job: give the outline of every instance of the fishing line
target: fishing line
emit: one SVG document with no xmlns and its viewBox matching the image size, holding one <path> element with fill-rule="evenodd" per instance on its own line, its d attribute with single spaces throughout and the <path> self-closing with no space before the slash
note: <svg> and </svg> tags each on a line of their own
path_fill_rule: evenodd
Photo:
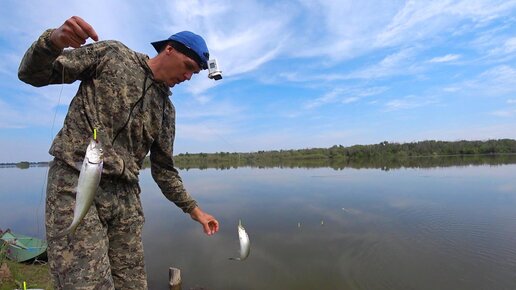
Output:
<svg viewBox="0 0 516 290">
<path fill-rule="evenodd" d="M 44 195 L 46 195 L 46 189 L 48 181 L 49 172 L 51 163 L 49 163 L 46 170 L 41 190 L 40 195 L 40 200 L 35 212 L 35 219 L 37 227 L 36 228 L 36 234 L 39 238 L 42 233 L 40 219 L 41 209 L 43 206 Z M 65 67 L 66 66 L 62 65 L 61 79 L 61 83 L 60 90 L 58 96 L 58 100 L 54 112 L 52 120 L 51 126 L 50 147 L 53 142 L 54 136 L 54 130 L 58 112 L 61 101 L 64 88 L 65 80 Z M 115 48 L 111 46 L 107 41 L 106 43 L 113 51 L 121 56 L 116 50 Z M 94 129 L 94 139 L 98 138 L 97 137 L 97 131 L 98 130 Z M 98 76 L 98 71 L 96 70 L 94 75 Z"/>
<path fill-rule="evenodd" d="M 55 122 L 62 95 L 63 90 L 64 86 L 65 76 L 65 69 L 63 64 L 62 73 L 62 81 L 57 103 L 52 122 L 51 129 L 51 142 L 53 141 L 54 135 L 54 130 Z"/>
<path fill-rule="evenodd" d="M 240 162 L 240 153 L 235 150 L 236 149 L 233 145 L 233 144 L 228 141 L 219 134 L 217 133 L 215 129 L 214 129 L 210 126 L 206 124 L 204 124 L 217 138 L 223 141 L 229 148 L 233 150 L 233 152 L 238 154 L 237 160 L 239 160 L 236 162 Z M 122 58 L 124 57 L 108 42 L 105 42 L 109 48 L 117 54 Z M 122 64 L 127 68 L 127 67 L 128 66 L 123 63 Z"/>
<path fill-rule="evenodd" d="M 240 160 L 240 153 L 235 150 L 236 148 L 228 141 L 216 132 L 216 130 L 209 126 L 210 125 L 204 124 L 214 135 L 228 145 L 230 149 L 232 149 L 234 153 L 237 153 L 237 157 L 238 157 L 237 161 L 239 164 Z M 222 151 L 221 152 L 222 154 Z"/>
<path fill-rule="evenodd" d="M 46 192 L 46 188 L 48 185 L 48 179 L 50 167 L 51 164 L 49 162 L 46 172 L 42 186 L 40 195 L 40 199 L 39 204 L 35 213 L 36 217 L 37 231 L 37 236 L 40 236 L 41 233 L 40 214 L 43 202 L 43 197 Z M 58 96 L 58 100 L 55 108 L 51 126 L 51 135 L 50 144 L 52 144 L 54 137 L 54 130 L 58 112 L 64 88 L 65 80 L 65 67 L 63 64 L 62 68 L 61 87 Z M 205 124 L 206 127 L 221 140 L 238 154 L 238 162 L 240 159 L 240 155 L 235 149 L 233 145 L 220 135 L 215 132 L 217 131 Z M 123 59 L 123 56 L 118 52 L 116 48 L 106 41 L 105 44 L 116 54 Z M 96 139 L 97 132 L 94 128 L 94 139 Z M 98 72 L 95 68 L 95 74 L 98 78 Z"/>
<path fill-rule="evenodd" d="M 40 237 L 41 231 L 41 225 L 39 219 L 43 201 L 43 197 L 46 191 L 47 183 L 49 174 L 50 166 L 52 164 L 48 163 L 42 186 L 40 196 L 40 200 L 35 213 L 36 217 L 37 230 L 36 231 L 37 236 Z M 62 70 L 62 74 L 60 91 L 58 95 L 58 100 L 55 108 L 54 113 L 52 120 L 51 126 L 50 147 L 52 143 L 54 136 L 54 131 L 55 123 L 60 104 L 64 87 L 65 79 L 65 69 L 63 64 Z"/>
</svg>

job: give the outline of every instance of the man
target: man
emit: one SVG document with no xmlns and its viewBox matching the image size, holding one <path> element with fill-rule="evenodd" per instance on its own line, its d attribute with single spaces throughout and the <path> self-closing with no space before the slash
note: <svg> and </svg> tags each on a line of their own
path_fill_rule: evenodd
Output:
<svg viewBox="0 0 516 290">
<path fill-rule="evenodd" d="M 205 41 L 199 36 L 190 32 L 182 32 L 172 35 L 169 39 L 152 43 L 159 54 L 150 60 L 146 55 L 135 52 L 116 41 L 104 41 L 82 46 L 89 37 L 98 42 L 98 36 L 94 29 L 81 18 L 74 16 L 67 20 L 60 28 L 46 30 L 26 53 L 19 67 L 19 79 L 34 86 L 82 81 L 70 105 L 63 127 L 55 138 L 49 151 L 54 160 L 49 170 L 46 204 L 46 227 L 49 263 L 56 289 L 147 289 L 142 240 L 142 230 L 144 219 L 139 194 L 138 173 L 149 150 L 152 175 L 165 196 L 202 225 L 205 233 L 211 235 L 218 231 L 220 225 L 214 217 L 202 211 L 184 188 L 181 179 L 173 165 L 172 150 L 175 131 L 175 110 L 170 100 L 170 88 L 190 78 L 202 69 L 206 69 L 209 55 Z M 72 222 L 75 201 L 75 190 L 79 173 L 75 165 L 82 162 L 86 148 L 93 135 L 93 128 L 98 130 L 97 138 L 103 146 L 104 158 L 104 167 L 101 181 L 92 206 L 70 241 L 58 235 Z M 70 46 L 76 49 L 63 50 Z"/>
</svg>

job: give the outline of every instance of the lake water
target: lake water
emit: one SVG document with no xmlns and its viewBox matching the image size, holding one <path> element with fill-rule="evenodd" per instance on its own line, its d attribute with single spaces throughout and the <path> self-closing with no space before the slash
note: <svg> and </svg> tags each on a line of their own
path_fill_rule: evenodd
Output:
<svg viewBox="0 0 516 290">
<path fill-rule="evenodd" d="M 211 237 L 204 235 L 200 226 L 164 198 L 150 176 L 149 169 L 141 172 L 142 197 L 146 219 L 144 238 L 146 260 L 150 289 L 167 289 L 169 266 L 182 269 L 183 288 L 204 287 L 211 290 L 286 289 L 516 289 L 516 164 L 496 166 L 463 166 L 422 169 L 405 168 L 387 171 L 376 169 L 341 169 L 319 168 L 311 169 L 253 168 L 190 170 L 181 172 L 186 186 L 204 210 L 216 216 L 222 225 L 219 233 Z M 0 227 L 29 235 L 44 237 L 44 183 L 47 167 L 22 170 L 15 168 L 0 168 Z M 251 239 L 251 255 L 243 262 L 227 260 L 237 255 L 238 247 L 237 225 L 240 218 Z"/>
</svg>

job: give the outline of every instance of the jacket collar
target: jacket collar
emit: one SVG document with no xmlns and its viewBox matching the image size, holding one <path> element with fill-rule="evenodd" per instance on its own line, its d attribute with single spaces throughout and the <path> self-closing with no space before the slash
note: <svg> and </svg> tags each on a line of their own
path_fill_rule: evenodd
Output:
<svg viewBox="0 0 516 290">
<path fill-rule="evenodd" d="M 163 81 L 159 81 L 154 79 L 154 75 L 152 71 L 147 62 L 150 59 L 148 55 L 136 52 L 135 53 L 136 57 L 141 66 L 144 70 L 146 74 L 147 77 L 150 78 L 159 90 L 165 93 L 169 96 L 173 94 L 172 93 L 169 87 Z"/>
</svg>

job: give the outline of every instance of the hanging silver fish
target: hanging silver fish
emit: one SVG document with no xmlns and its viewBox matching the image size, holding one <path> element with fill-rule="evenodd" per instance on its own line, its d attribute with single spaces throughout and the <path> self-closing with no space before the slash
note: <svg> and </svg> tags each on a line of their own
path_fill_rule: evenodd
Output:
<svg viewBox="0 0 516 290">
<path fill-rule="evenodd" d="M 76 200 L 73 220 L 70 226 L 56 237 L 61 237 L 66 235 L 70 238 L 74 234 L 76 229 L 89 210 L 92 204 L 101 179 L 103 164 L 103 150 L 100 142 L 92 139 L 87 148 L 84 160 L 80 171 L 76 193 Z"/>
<path fill-rule="evenodd" d="M 228 258 L 231 260 L 235 260 L 242 261 L 246 259 L 249 255 L 250 251 L 250 241 L 249 237 L 244 228 L 242 225 L 241 220 L 239 220 L 238 228 L 238 233 L 240 245 L 239 257 L 233 258 Z"/>
</svg>

